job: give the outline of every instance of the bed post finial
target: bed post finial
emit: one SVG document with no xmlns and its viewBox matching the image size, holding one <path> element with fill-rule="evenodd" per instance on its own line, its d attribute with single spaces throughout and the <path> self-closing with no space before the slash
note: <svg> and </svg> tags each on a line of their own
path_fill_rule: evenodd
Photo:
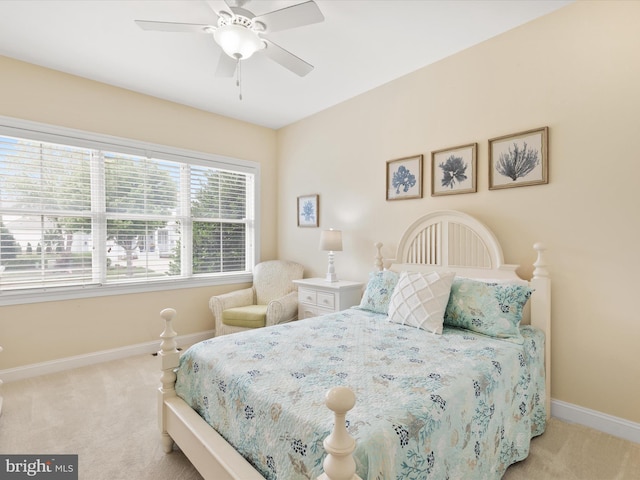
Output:
<svg viewBox="0 0 640 480">
<path fill-rule="evenodd" d="M 160 346 L 160 352 L 165 354 L 177 350 L 177 344 L 175 340 L 177 333 L 173 329 L 172 325 L 172 321 L 176 315 L 176 310 L 171 308 L 166 308 L 161 311 L 160 315 L 165 322 L 165 328 L 160 337 L 162 340 Z"/>
<path fill-rule="evenodd" d="M 379 242 L 374 243 L 374 245 L 376 249 L 376 253 L 374 266 L 377 271 L 381 271 L 384 269 L 383 262 L 383 257 L 381 253 L 381 249 L 383 245 L 383 243 Z"/>
<path fill-rule="evenodd" d="M 533 247 L 537 254 L 537 258 L 534 264 L 533 264 L 535 268 L 533 272 L 533 278 L 549 277 L 549 273 L 547 269 L 547 263 L 543 257 L 546 250 L 547 249 L 545 245 L 541 243 L 535 243 Z"/>
<path fill-rule="evenodd" d="M 346 428 L 346 413 L 354 407 L 356 398 L 352 390 L 346 387 L 340 386 L 332 388 L 328 391 L 325 398 L 327 407 L 333 411 L 335 415 L 335 419 L 334 428 L 331 434 L 324 440 L 323 445 L 327 453 L 323 463 L 324 472 L 317 480 L 362 480 L 355 474 L 356 468 L 352 453 L 355 449 L 355 441 L 349 434 Z"/>
</svg>

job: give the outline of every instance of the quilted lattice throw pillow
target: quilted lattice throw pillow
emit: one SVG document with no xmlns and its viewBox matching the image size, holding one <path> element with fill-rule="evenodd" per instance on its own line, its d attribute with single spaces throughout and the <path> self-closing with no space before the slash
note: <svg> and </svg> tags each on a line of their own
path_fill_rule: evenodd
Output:
<svg viewBox="0 0 640 480">
<path fill-rule="evenodd" d="M 389 303 L 392 294 L 398 281 L 399 274 L 389 270 L 370 272 L 368 283 L 359 306 L 355 308 L 372 312 L 386 314 L 388 313 Z"/>
<path fill-rule="evenodd" d="M 453 283 L 449 300 L 444 317 L 444 324 L 467 329 L 475 332 L 521 344 L 523 340 L 519 327 L 522 319 L 522 311 L 532 292 L 528 286 L 517 284 L 508 284 L 490 283 L 463 278 L 456 278 Z"/>
<path fill-rule="evenodd" d="M 428 273 L 402 272 L 389 303 L 389 317 L 392 322 L 413 326 L 437 334 L 441 334 L 443 329 L 443 317 L 449 298 L 452 283 L 455 276 L 454 272 L 434 272 Z"/>
</svg>

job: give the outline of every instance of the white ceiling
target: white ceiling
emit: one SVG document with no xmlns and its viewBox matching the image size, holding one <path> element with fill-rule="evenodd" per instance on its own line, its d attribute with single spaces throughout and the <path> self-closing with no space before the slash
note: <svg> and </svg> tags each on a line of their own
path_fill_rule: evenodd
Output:
<svg viewBox="0 0 640 480">
<path fill-rule="evenodd" d="M 219 78 L 214 75 L 221 50 L 210 35 L 143 31 L 134 23 L 135 19 L 210 24 L 217 18 L 202 0 L 0 0 L 0 55 L 6 56 L 271 128 L 279 128 L 320 111 L 562 7 L 573 0 L 315 0 L 325 18 L 324 22 L 270 34 L 268 38 L 313 65 L 315 69 L 305 77 L 298 77 L 262 55 L 255 55 L 242 64 L 243 99 L 239 100 L 235 78 Z M 252 0 L 244 6 L 258 15 L 303 1 Z"/>
</svg>

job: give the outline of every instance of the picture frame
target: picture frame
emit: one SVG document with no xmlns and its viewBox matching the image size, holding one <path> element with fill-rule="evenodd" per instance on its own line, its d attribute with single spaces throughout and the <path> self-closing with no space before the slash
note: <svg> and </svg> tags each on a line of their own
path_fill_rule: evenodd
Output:
<svg viewBox="0 0 640 480">
<path fill-rule="evenodd" d="M 309 195 L 297 196 L 297 223 L 298 227 L 319 227 L 319 195 L 315 194 L 311 194 Z"/>
<path fill-rule="evenodd" d="M 407 199 L 422 198 L 422 172 L 423 154 L 392 160 L 386 161 L 386 200 L 402 200 Z"/>
<path fill-rule="evenodd" d="M 549 180 L 548 169 L 549 162 L 548 153 L 548 126 L 517 133 L 489 139 L 489 189 L 493 190 L 514 187 L 547 184 Z"/>
<path fill-rule="evenodd" d="M 431 196 L 471 193 L 477 192 L 477 143 L 463 145 L 434 151 L 431 154 Z"/>
</svg>

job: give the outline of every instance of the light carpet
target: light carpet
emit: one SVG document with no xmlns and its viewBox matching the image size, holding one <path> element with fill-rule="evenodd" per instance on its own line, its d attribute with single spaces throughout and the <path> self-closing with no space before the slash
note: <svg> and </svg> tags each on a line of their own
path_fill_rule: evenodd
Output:
<svg viewBox="0 0 640 480">
<path fill-rule="evenodd" d="M 202 478 L 179 449 L 168 455 L 161 450 L 156 413 L 157 402 L 156 393 L 160 378 L 159 361 L 152 355 L 142 355 L 16 382 L 7 383 L 3 386 L 4 404 L 0 424 L 0 452 L 8 454 L 79 454 L 79 479 L 84 480 L 198 480 Z M 538 480 L 640 480 L 640 444 L 629 442 L 588 428 L 551 419 L 544 434 L 534 439 L 529 457 L 524 461 L 510 467 L 503 478 L 507 480 L 533 479 Z"/>
</svg>

